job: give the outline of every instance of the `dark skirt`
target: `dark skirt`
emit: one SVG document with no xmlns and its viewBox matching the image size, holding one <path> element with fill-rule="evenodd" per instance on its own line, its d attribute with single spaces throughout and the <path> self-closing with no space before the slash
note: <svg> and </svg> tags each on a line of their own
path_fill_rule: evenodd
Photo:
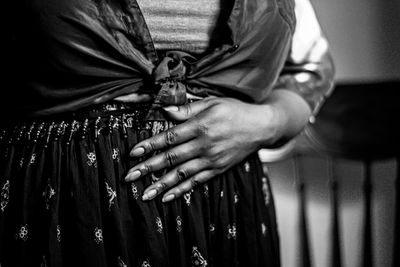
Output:
<svg viewBox="0 0 400 267">
<path fill-rule="evenodd" d="M 144 203 L 141 199 L 142 191 L 162 175 L 158 173 L 146 176 L 137 181 L 128 183 L 123 180 L 127 171 L 141 160 L 129 157 L 129 151 L 136 143 L 172 126 L 172 122 L 143 120 L 148 108 L 141 104 L 131 108 L 114 105 L 104 105 L 99 108 L 69 116 L 26 122 L 5 126 L 0 131 L 0 266 L 138 266 L 142 267 L 181 266 L 279 266 L 279 246 L 274 207 L 268 179 L 264 174 L 257 154 L 249 156 L 246 160 L 176 200 L 166 204 L 161 202 L 161 197 Z"/>
</svg>

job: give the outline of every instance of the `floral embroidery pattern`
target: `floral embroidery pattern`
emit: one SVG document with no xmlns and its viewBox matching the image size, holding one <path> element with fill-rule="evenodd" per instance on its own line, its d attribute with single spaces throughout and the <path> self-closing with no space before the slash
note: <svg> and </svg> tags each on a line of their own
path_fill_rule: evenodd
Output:
<svg viewBox="0 0 400 267">
<path fill-rule="evenodd" d="M 97 167 L 97 162 L 96 155 L 92 152 L 91 152 L 87 154 L 87 158 L 88 158 L 87 164 L 88 166 L 92 166 Z"/>
<path fill-rule="evenodd" d="M 266 223 L 261 223 L 261 231 L 263 236 L 266 236 L 267 232 L 267 228 L 265 224 Z"/>
<path fill-rule="evenodd" d="M 189 206 L 190 206 L 191 202 L 191 192 L 187 192 L 189 193 L 185 193 L 184 196 L 185 203 Z"/>
<path fill-rule="evenodd" d="M 204 196 L 207 198 L 209 198 L 209 189 L 207 184 L 206 184 L 203 186 L 204 190 Z"/>
<path fill-rule="evenodd" d="M 55 190 L 51 187 L 50 183 L 48 183 L 45 190 L 42 195 L 45 199 L 46 210 L 47 209 L 48 211 L 50 207 L 50 203 L 52 198 L 55 194 Z"/>
<path fill-rule="evenodd" d="M 109 209 L 110 211 L 113 204 L 114 206 L 114 202 L 116 197 L 117 196 L 116 191 L 115 191 L 109 186 L 107 182 L 105 182 L 108 198 L 109 205 Z"/>
<path fill-rule="evenodd" d="M 131 189 L 133 196 L 136 200 L 139 198 L 139 195 L 137 186 L 133 183 L 131 183 Z"/>
<path fill-rule="evenodd" d="M 269 205 L 270 201 L 270 195 L 268 183 L 267 178 L 263 177 L 262 180 L 262 189 L 264 196 L 265 204 L 266 206 Z"/>
<path fill-rule="evenodd" d="M 239 196 L 236 192 L 234 195 L 234 202 L 236 205 L 239 201 Z"/>
<path fill-rule="evenodd" d="M 193 247 L 192 250 L 192 257 L 191 255 L 192 266 L 199 267 L 205 267 L 207 266 L 207 262 L 204 258 L 200 253 L 197 248 L 198 247 Z"/>
<path fill-rule="evenodd" d="M 23 156 L 20 160 L 19 165 L 22 169 L 24 162 L 24 158 Z"/>
<path fill-rule="evenodd" d="M 162 233 L 163 229 L 162 221 L 161 221 L 160 217 L 157 217 L 156 220 L 157 231 L 160 233 Z"/>
<path fill-rule="evenodd" d="M 122 261 L 121 257 L 118 257 L 118 266 L 121 267 L 127 267 L 127 265 Z"/>
<path fill-rule="evenodd" d="M 57 230 L 56 237 L 58 242 L 61 242 L 62 238 L 61 240 L 61 226 L 59 225 L 57 225 L 56 232 Z"/>
<path fill-rule="evenodd" d="M 22 225 L 18 231 L 16 235 L 16 239 L 21 239 L 19 240 L 27 241 L 28 237 L 28 225 L 26 224 L 24 225 Z"/>
<path fill-rule="evenodd" d="M 127 118 L 125 124 L 124 122 L 125 126 L 125 127 L 132 128 L 133 126 L 133 119 L 134 118 L 131 117 Z"/>
<path fill-rule="evenodd" d="M 120 152 L 118 148 L 113 148 L 113 151 L 112 156 L 113 160 L 118 161 L 119 161 L 119 156 Z"/>
<path fill-rule="evenodd" d="M 102 229 L 96 227 L 94 231 L 95 238 L 94 239 L 97 244 L 103 243 L 103 236 Z"/>
<path fill-rule="evenodd" d="M 34 164 L 35 162 L 37 157 L 36 153 L 33 153 L 31 156 L 29 163 L 30 164 Z"/>
<path fill-rule="evenodd" d="M 151 267 L 151 266 L 148 260 L 144 260 L 141 265 L 141 267 Z"/>
<path fill-rule="evenodd" d="M 176 221 L 176 228 L 178 232 L 181 232 L 182 230 L 182 220 L 180 216 L 177 216 Z"/>
<path fill-rule="evenodd" d="M 249 162 L 246 161 L 244 164 L 244 168 L 247 173 L 251 172 L 250 171 L 250 166 Z"/>
<path fill-rule="evenodd" d="M 234 222 L 232 225 L 228 225 L 228 231 L 227 238 L 230 239 L 236 239 L 236 235 L 237 233 L 236 229 L 236 225 Z"/>
<path fill-rule="evenodd" d="M 209 226 L 209 230 L 210 232 L 214 232 L 215 230 L 215 224 L 210 224 Z"/>
<path fill-rule="evenodd" d="M 9 196 L 10 184 L 9 180 L 6 180 L 6 181 L 1 189 L 0 194 L 0 208 L 2 212 L 4 212 L 9 202 Z"/>
<path fill-rule="evenodd" d="M 41 265 L 39 266 L 43 267 L 47 267 L 47 263 L 46 258 L 47 257 L 43 256 Z"/>
</svg>

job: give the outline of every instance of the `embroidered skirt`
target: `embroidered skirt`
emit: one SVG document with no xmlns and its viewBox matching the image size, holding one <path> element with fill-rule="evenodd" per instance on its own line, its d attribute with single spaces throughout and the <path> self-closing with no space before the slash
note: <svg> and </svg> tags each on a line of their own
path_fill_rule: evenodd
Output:
<svg viewBox="0 0 400 267">
<path fill-rule="evenodd" d="M 279 247 L 273 202 L 268 179 L 263 173 L 257 154 L 249 156 L 245 161 L 206 183 L 199 186 L 179 199 L 166 204 L 162 203 L 160 197 L 148 202 L 143 202 L 140 197 L 144 189 L 159 178 L 157 174 L 149 175 L 135 182 L 128 183 L 123 180 L 127 171 L 141 160 L 129 157 L 128 153 L 136 143 L 172 126 L 173 122 L 147 121 L 143 119 L 149 108 L 145 105 L 126 106 L 120 105 L 103 105 L 99 108 L 80 113 L 43 120 L 30 121 L 1 127 L 0 135 L 0 266 L 105 266 L 176 267 L 199 266 L 279 266 Z"/>
</svg>

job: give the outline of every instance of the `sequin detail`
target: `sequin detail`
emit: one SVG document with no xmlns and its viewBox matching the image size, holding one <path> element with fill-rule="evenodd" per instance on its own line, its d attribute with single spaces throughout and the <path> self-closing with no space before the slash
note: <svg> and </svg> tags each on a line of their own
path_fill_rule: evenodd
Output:
<svg viewBox="0 0 400 267">
<path fill-rule="evenodd" d="M 228 228 L 227 238 L 230 239 L 236 239 L 237 232 L 236 228 L 236 224 L 234 222 L 232 225 L 228 225 L 227 230 Z"/>
<path fill-rule="evenodd" d="M 266 206 L 268 206 L 270 202 L 270 194 L 269 190 L 268 181 L 266 177 L 263 177 L 262 180 L 262 189 L 264 196 L 264 202 Z"/>
<path fill-rule="evenodd" d="M 127 266 L 121 258 L 122 257 L 119 257 L 117 258 L 118 262 L 118 266 L 121 267 L 127 267 Z"/>
<path fill-rule="evenodd" d="M 139 197 L 138 189 L 136 185 L 133 183 L 131 183 L 131 189 L 133 197 L 137 200 Z"/>
<path fill-rule="evenodd" d="M 109 210 L 111 210 L 111 208 L 114 204 L 115 199 L 117 195 L 115 191 L 109 186 L 107 182 L 105 182 L 105 184 L 107 192 L 108 202 L 109 206 Z"/>
<path fill-rule="evenodd" d="M 55 190 L 51 187 L 50 183 L 48 183 L 45 190 L 42 195 L 43 195 L 45 202 L 45 207 L 48 211 L 50 209 L 50 205 L 52 197 L 56 194 Z"/>
<path fill-rule="evenodd" d="M 6 181 L 1 189 L 0 194 L 0 208 L 2 212 L 4 212 L 9 202 L 9 198 L 10 184 L 9 180 L 6 180 Z"/>
<path fill-rule="evenodd" d="M 176 221 L 176 228 L 178 232 L 181 232 L 182 230 L 182 220 L 180 216 L 177 216 Z"/>
<path fill-rule="evenodd" d="M 265 223 L 261 223 L 261 232 L 263 236 L 266 236 L 267 232 L 267 225 L 266 227 Z"/>
<path fill-rule="evenodd" d="M 97 167 L 97 161 L 96 156 L 94 152 L 91 152 L 87 154 L 87 160 L 88 158 L 87 164 L 88 166 L 92 166 Z"/>
<path fill-rule="evenodd" d="M 157 232 L 162 233 L 163 231 L 163 225 L 160 217 L 157 217 L 156 220 Z"/>
<path fill-rule="evenodd" d="M 120 152 L 118 148 L 113 148 L 113 151 L 112 156 L 113 160 L 118 162 L 120 159 Z"/>
<path fill-rule="evenodd" d="M 192 262 L 192 266 L 197 267 L 205 267 L 207 266 L 207 262 L 204 258 L 199 251 L 197 247 L 193 247 L 192 250 L 192 256 L 191 258 Z"/>
<path fill-rule="evenodd" d="M 29 232 L 28 229 L 28 225 L 26 224 L 24 225 L 22 225 L 18 231 L 16 235 L 16 239 L 23 240 L 24 242 L 27 241 Z"/>
<path fill-rule="evenodd" d="M 97 244 L 103 243 L 103 236 L 102 229 L 96 227 L 94 231 L 94 239 Z"/>
<path fill-rule="evenodd" d="M 144 260 L 140 266 L 141 267 L 151 267 L 151 266 L 148 260 Z"/>
<path fill-rule="evenodd" d="M 62 241 L 61 232 L 61 226 L 59 225 L 57 225 L 56 232 L 56 237 L 58 242 L 60 243 Z"/>
</svg>

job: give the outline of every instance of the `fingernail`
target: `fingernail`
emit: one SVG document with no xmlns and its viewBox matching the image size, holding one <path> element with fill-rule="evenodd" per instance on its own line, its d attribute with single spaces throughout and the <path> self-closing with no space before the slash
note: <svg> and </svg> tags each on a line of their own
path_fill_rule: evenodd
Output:
<svg viewBox="0 0 400 267">
<path fill-rule="evenodd" d="M 150 191 L 146 193 L 142 196 L 142 200 L 145 200 L 143 201 L 151 199 L 157 195 L 157 190 L 155 189 L 151 189 Z"/>
<path fill-rule="evenodd" d="M 176 106 L 169 106 L 162 108 L 167 111 L 175 112 L 179 111 L 179 108 Z"/>
<path fill-rule="evenodd" d="M 139 148 L 135 148 L 130 154 L 130 156 L 135 157 L 137 157 L 143 155 L 145 153 L 145 149 L 142 147 L 137 147 Z"/>
<path fill-rule="evenodd" d="M 167 202 L 172 201 L 175 197 L 175 195 L 174 194 L 170 194 L 168 195 L 163 197 L 162 202 Z"/>
<path fill-rule="evenodd" d="M 141 172 L 138 170 L 136 170 L 132 172 L 127 175 L 125 179 L 127 181 L 132 181 L 140 177 L 141 176 Z"/>
</svg>

